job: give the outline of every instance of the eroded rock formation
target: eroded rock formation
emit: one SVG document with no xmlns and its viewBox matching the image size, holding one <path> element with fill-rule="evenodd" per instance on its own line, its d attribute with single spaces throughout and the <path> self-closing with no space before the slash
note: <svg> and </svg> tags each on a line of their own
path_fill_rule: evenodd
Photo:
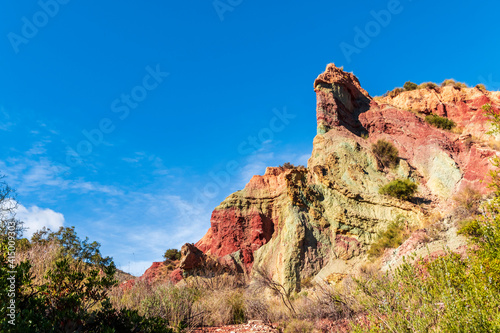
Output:
<svg viewBox="0 0 500 333">
<path fill-rule="evenodd" d="M 244 188 L 225 199 L 212 213 L 211 226 L 205 236 L 190 249 L 190 254 L 200 250 L 207 256 L 249 272 L 256 266 L 268 266 L 277 280 L 294 289 L 300 289 L 300 279 L 311 276 L 321 279 L 329 279 L 349 273 L 365 259 L 364 253 L 377 233 L 398 217 L 403 217 L 408 225 L 419 223 L 428 212 L 437 207 L 446 210 L 450 205 L 450 198 L 466 185 L 473 186 L 486 193 L 486 176 L 490 167 L 489 158 L 498 153 L 486 144 L 488 123 L 481 111 L 482 104 L 489 103 L 498 110 L 500 94 L 482 91 L 476 88 L 461 88 L 446 87 L 439 90 L 423 89 L 402 93 L 394 98 L 387 97 L 374 99 L 363 89 L 355 76 L 330 63 L 324 72 L 313 82 L 317 98 L 317 113 L 318 135 L 314 138 L 312 155 L 306 168 L 268 168 L 263 176 L 254 176 Z M 416 199 L 412 203 L 380 195 L 379 188 L 395 178 L 408 178 L 420 184 Z M 381 170 L 370 146 L 381 138 L 393 143 L 399 149 L 400 161 L 396 168 Z M 430 126 L 422 118 L 431 112 L 454 119 L 462 133 L 446 131 Z M 190 261 L 184 256 L 184 262 Z"/>
</svg>

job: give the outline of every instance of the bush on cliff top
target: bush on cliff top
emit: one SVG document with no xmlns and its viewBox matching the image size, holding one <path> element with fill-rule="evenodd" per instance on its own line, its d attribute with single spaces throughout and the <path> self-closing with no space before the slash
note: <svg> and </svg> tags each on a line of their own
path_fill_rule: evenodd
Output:
<svg viewBox="0 0 500 333">
<path fill-rule="evenodd" d="M 438 86 L 435 83 L 431 82 L 425 82 L 418 85 L 418 89 L 430 89 L 437 90 Z"/>
<path fill-rule="evenodd" d="M 168 249 L 163 256 L 166 260 L 178 260 L 181 258 L 181 254 L 179 250 L 175 249 Z"/>
<path fill-rule="evenodd" d="M 454 79 L 446 79 L 441 83 L 441 87 L 451 86 L 455 88 L 456 89 L 466 88 L 468 87 L 467 84 L 455 81 Z"/>
<path fill-rule="evenodd" d="M 382 139 L 377 141 L 377 143 L 372 145 L 372 152 L 374 153 L 382 167 L 386 167 L 393 168 L 397 165 L 399 158 L 399 153 L 396 147 L 391 143 Z"/>
<path fill-rule="evenodd" d="M 384 195 L 388 195 L 399 199 L 406 200 L 410 200 L 413 196 L 417 189 L 417 184 L 408 179 L 396 179 L 387 184 L 379 189 L 379 193 Z"/>
<path fill-rule="evenodd" d="M 410 81 L 409 81 L 405 82 L 405 83 L 403 87 L 405 91 L 409 91 L 416 90 L 418 87 L 418 85 Z"/>
<path fill-rule="evenodd" d="M 426 122 L 438 128 L 444 129 L 446 130 L 450 130 L 456 126 L 456 123 L 452 120 L 449 119 L 445 117 L 441 117 L 437 115 L 433 114 L 425 116 L 425 120 Z"/>
</svg>

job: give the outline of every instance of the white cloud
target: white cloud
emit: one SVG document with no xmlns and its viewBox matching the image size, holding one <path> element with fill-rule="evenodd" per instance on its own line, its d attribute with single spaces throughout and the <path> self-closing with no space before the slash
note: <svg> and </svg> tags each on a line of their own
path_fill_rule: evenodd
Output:
<svg viewBox="0 0 500 333">
<path fill-rule="evenodd" d="M 45 227 L 55 231 L 59 229 L 59 227 L 63 226 L 65 221 L 63 214 L 59 213 L 47 208 L 44 209 L 37 206 L 32 206 L 27 208 L 19 203 L 16 217 L 20 220 L 24 222 L 24 225 L 27 229 L 23 236 L 29 239 L 33 234 L 35 232 Z"/>
</svg>

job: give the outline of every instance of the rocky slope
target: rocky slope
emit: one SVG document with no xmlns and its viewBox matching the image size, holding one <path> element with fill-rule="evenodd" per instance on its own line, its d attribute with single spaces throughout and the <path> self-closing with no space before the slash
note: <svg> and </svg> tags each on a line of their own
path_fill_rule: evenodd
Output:
<svg viewBox="0 0 500 333">
<path fill-rule="evenodd" d="M 188 272 L 205 258 L 214 258 L 221 263 L 242 271 L 250 272 L 253 267 L 267 266 L 273 274 L 274 278 L 293 289 L 300 289 L 300 279 L 310 278 L 334 280 L 353 271 L 366 260 L 365 252 L 377 233 L 398 217 L 403 217 L 408 225 L 417 225 L 436 208 L 444 212 L 451 207 L 451 197 L 467 186 L 472 186 L 485 194 L 487 182 L 483 182 L 490 167 L 489 159 L 497 153 L 484 142 L 490 137 L 484 134 L 488 127 L 488 122 L 481 112 L 481 106 L 489 102 L 496 110 L 500 104 L 500 94 L 469 88 L 421 89 L 402 93 L 395 97 L 373 98 L 363 89 L 355 76 L 329 63 L 324 73 L 313 82 L 317 98 L 317 114 L 318 133 L 314 140 L 312 155 L 306 168 L 268 168 L 263 176 L 254 176 L 242 190 L 230 195 L 212 213 L 210 228 L 204 237 L 194 245 L 184 246 L 181 267 Z M 419 183 L 417 198 L 411 202 L 399 200 L 379 194 L 378 189 L 394 178 L 408 178 Z M 399 150 L 400 162 L 394 170 L 382 169 L 371 151 L 371 145 L 381 138 L 393 143 Z M 423 120 L 423 116 L 432 112 L 447 117 L 458 123 L 458 130 L 453 132 L 432 127 Z"/>
</svg>

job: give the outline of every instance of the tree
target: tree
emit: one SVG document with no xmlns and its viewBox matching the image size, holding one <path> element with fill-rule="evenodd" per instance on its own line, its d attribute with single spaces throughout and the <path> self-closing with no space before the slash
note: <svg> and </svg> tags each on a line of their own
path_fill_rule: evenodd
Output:
<svg viewBox="0 0 500 333">
<path fill-rule="evenodd" d="M 167 260 L 179 260 L 181 257 L 181 253 L 179 250 L 175 249 L 167 249 L 163 257 Z"/>
</svg>

